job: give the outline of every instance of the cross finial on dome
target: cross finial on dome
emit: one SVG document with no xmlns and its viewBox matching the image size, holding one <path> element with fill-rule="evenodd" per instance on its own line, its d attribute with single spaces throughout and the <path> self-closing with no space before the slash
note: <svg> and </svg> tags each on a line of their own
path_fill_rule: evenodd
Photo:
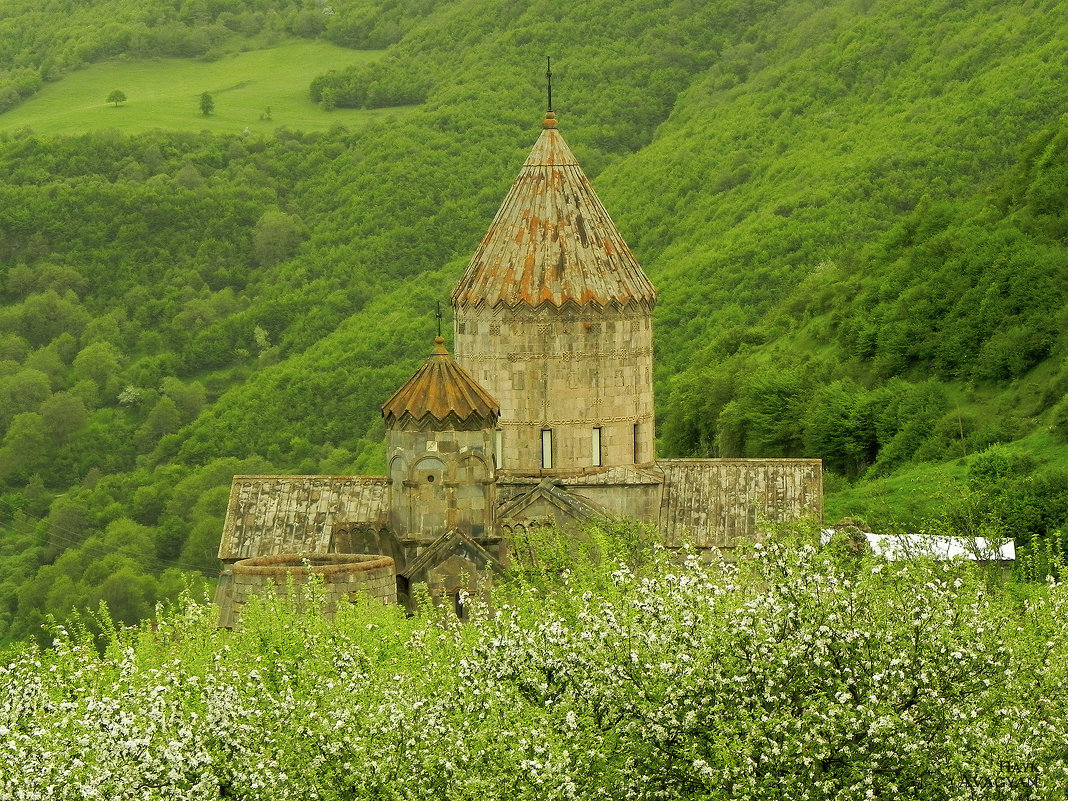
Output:
<svg viewBox="0 0 1068 801">
<path fill-rule="evenodd" d="M 548 98 L 548 109 L 543 124 L 543 128 L 556 128 L 555 114 L 553 110 L 552 95 L 552 85 L 551 58 L 547 56 L 547 69 L 546 74 Z"/>
<path fill-rule="evenodd" d="M 547 57 L 547 69 L 546 73 L 547 85 L 548 101 L 547 112 L 553 112 L 552 93 L 552 88 L 551 57 Z"/>
</svg>

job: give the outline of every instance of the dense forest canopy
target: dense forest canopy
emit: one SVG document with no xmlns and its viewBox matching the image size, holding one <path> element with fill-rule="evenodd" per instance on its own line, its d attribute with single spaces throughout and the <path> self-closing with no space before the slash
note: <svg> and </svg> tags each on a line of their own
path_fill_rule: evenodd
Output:
<svg viewBox="0 0 1068 801">
<path fill-rule="evenodd" d="M 383 450 L 378 406 L 428 352 L 434 309 L 460 273 L 535 137 L 544 99 L 544 56 L 553 55 L 554 95 L 562 131 L 660 293 L 656 322 L 659 447 L 664 456 L 811 456 L 825 459 L 831 509 L 867 515 L 882 528 L 930 526 L 1052 543 L 1068 517 L 1068 339 L 1068 195 L 1068 66 L 1064 3 L 920 2 L 908 0 L 657 2 L 638 0 L 400 2 L 395 0 L 33 3 L 14 0 L 0 22 L 0 108 L 10 108 L 71 71 L 99 59 L 208 58 L 304 36 L 385 52 L 371 63 L 319 75 L 308 89 L 322 108 L 410 106 L 357 130 L 216 135 L 192 130 L 127 135 L 115 128 L 56 139 L 0 128 L 0 637 L 33 636 L 46 616 L 107 600 L 120 620 L 137 621 L 194 575 L 211 577 L 230 477 L 236 472 L 379 472 Z M 892 485 L 927 465 L 943 465 L 934 486 Z"/>
</svg>

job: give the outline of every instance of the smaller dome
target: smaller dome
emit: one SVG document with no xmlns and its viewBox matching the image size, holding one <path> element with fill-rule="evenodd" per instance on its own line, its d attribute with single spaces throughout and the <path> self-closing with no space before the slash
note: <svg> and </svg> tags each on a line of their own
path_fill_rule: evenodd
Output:
<svg viewBox="0 0 1068 801">
<path fill-rule="evenodd" d="M 391 430 L 402 429 L 416 430 L 453 428 L 468 430 L 495 427 L 500 411 L 498 402 L 452 359 L 444 344 L 444 339 L 440 336 L 435 339 L 435 351 L 415 373 L 381 408 L 387 428 Z"/>
</svg>

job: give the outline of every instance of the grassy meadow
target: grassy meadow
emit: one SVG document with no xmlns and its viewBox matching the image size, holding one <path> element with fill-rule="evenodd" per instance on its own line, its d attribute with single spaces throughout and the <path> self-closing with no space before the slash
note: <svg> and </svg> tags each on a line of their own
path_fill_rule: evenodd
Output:
<svg viewBox="0 0 1068 801">
<path fill-rule="evenodd" d="M 303 131 L 323 130 L 337 124 L 353 127 L 398 112 L 394 109 L 324 111 L 308 97 L 309 82 L 320 73 L 376 60 L 382 51 L 354 51 L 322 41 L 292 40 L 268 49 L 228 54 L 215 61 L 166 58 L 109 61 L 70 73 L 57 83 L 46 85 L 35 97 L 0 117 L 0 132 L 12 133 L 27 128 L 40 135 L 75 135 L 95 130 L 117 128 L 132 134 L 154 129 L 208 131 L 216 133 L 266 132 L 282 126 Z M 216 108 L 209 117 L 200 113 L 200 97 L 203 92 L 211 93 Z M 105 101 L 116 88 L 126 94 L 127 101 L 117 106 Z"/>
</svg>

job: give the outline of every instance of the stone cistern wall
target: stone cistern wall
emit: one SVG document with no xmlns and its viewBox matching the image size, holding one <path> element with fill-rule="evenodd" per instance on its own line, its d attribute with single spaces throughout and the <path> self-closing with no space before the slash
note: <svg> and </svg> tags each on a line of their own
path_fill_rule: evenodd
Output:
<svg viewBox="0 0 1068 801">
<path fill-rule="evenodd" d="M 244 559 L 233 564 L 221 577 L 216 597 L 220 610 L 219 626 L 230 627 L 239 626 L 243 610 L 251 597 L 272 593 L 278 597 L 288 597 L 291 585 L 297 593 L 295 600 L 298 606 L 303 602 L 300 593 L 313 575 L 322 578 L 325 597 L 325 614 L 332 616 L 342 598 L 352 599 L 361 594 L 375 599 L 385 604 L 392 604 L 397 602 L 395 568 L 393 558 L 370 554 L 321 553 L 317 554 L 283 554 Z"/>
</svg>

